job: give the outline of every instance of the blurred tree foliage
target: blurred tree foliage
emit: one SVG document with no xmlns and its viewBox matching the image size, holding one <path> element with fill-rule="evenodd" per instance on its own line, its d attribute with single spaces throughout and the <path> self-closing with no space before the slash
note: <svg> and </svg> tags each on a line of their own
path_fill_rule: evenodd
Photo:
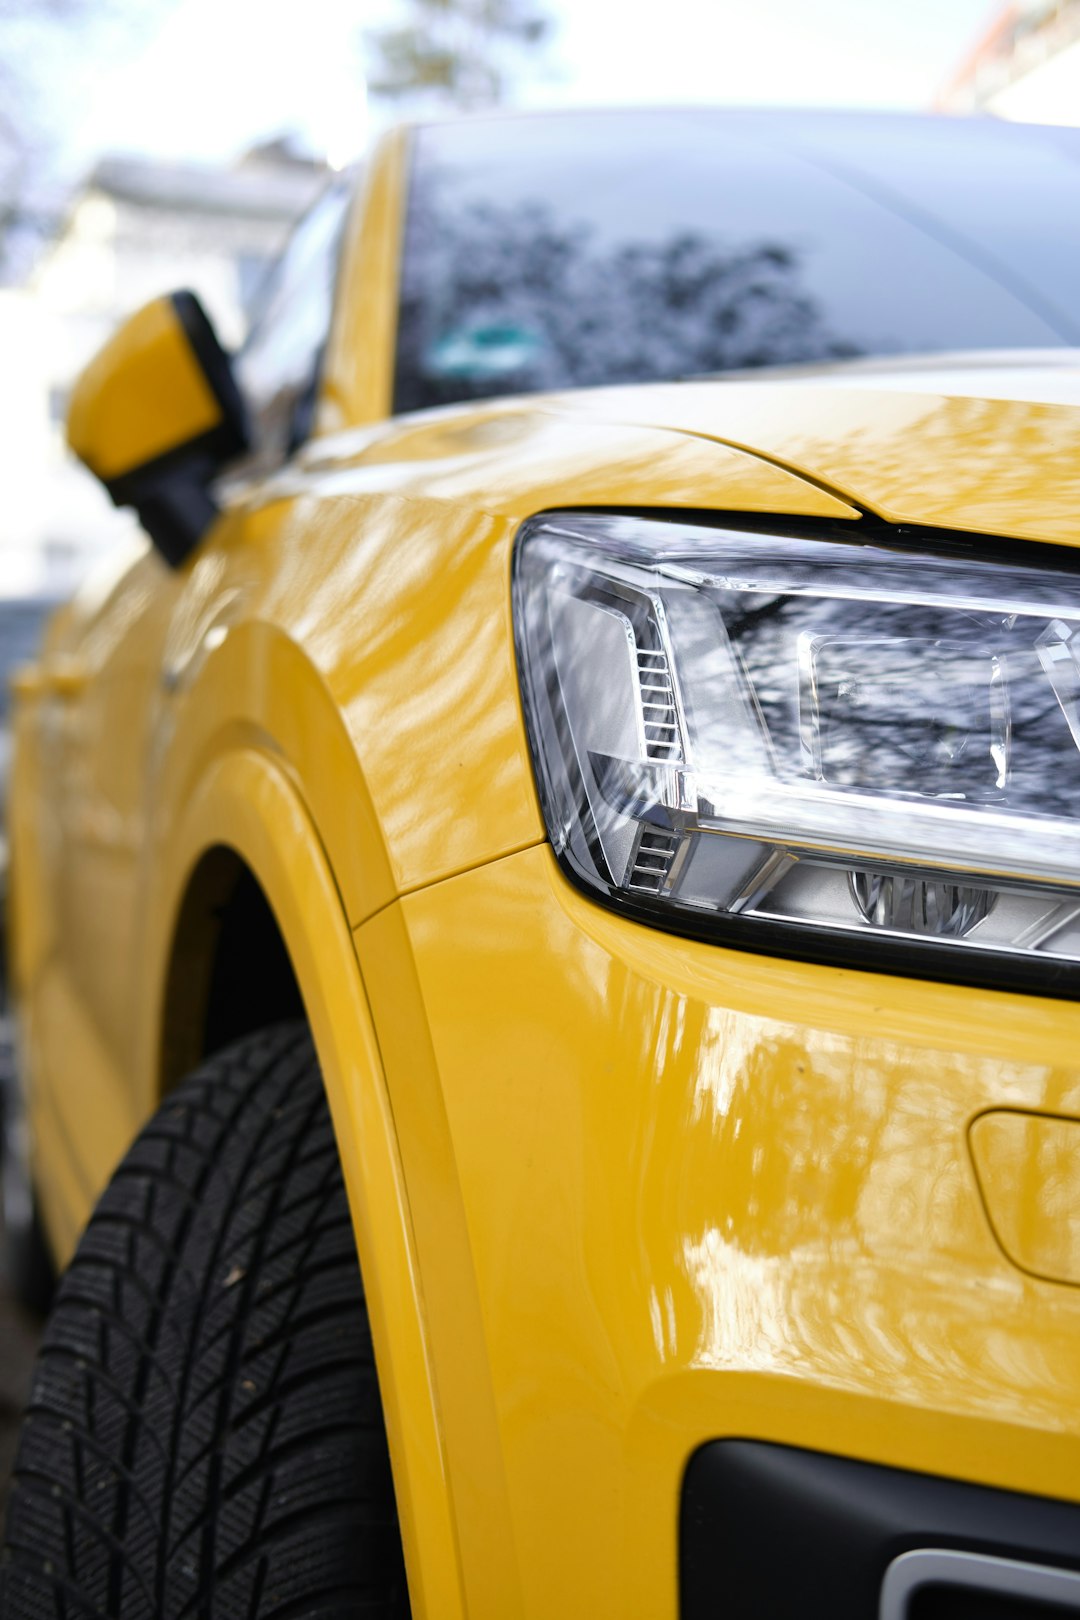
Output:
<svg viewBox="0 0 1080 1620">
<path fill-rule="evenodd" d="M 99 70 L 140 46 L 175 0 L 0 0 L 0 281 L 24 270 L 36 244 L 55 227 L 63 204 L 64 185 L 57 168 L 66 143 L 92 91 Z"/>
<path fill-rule="evenodd" d="M 407 9 L 401 22 L 368 33 L 372 58 L 369 85 L 371 95 L 395 103 L 407 100 L 424 100 L 464 108 L 494 106 L 503 101 L 515 70 L 552 34 L 551 16 L 534 0 L 407 0 Z"/>
</svg>

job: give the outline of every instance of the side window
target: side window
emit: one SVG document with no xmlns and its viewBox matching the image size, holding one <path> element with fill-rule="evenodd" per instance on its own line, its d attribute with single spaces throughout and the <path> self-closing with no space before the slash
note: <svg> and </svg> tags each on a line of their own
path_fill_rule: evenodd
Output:
<svg viewBox="0 0 1080 1620">
<path fill-rule="evenodd" d="M 342 181 L 331 184 L 295 228 L 279 260 L 270 272 L 260 296 L 247 340 L 235 360 L 240 386 L 252 413 L 257 463 L 270 467 L 280 462 L 307 438 L 311 428 L 322 352 L 329 328 L 340 241 L 352 184 Z"/>
</svg>

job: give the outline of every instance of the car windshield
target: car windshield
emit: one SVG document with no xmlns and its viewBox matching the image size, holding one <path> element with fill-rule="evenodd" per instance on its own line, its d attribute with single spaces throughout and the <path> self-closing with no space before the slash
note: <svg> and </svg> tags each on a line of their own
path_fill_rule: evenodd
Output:
<svg viewBox="0 0 1080 1620">
<path fill-rule="evenodd" d="M 659 111 L 526 116 L 427 126 L 415 135 L 402 276 L 395 397 L 397 411 L 498 394 L 700 376 L 749 367 L 827 362 L 854 356 L 1080 345 L 1080 132 L 970 120 L 864 115 Z"/>
</svg>

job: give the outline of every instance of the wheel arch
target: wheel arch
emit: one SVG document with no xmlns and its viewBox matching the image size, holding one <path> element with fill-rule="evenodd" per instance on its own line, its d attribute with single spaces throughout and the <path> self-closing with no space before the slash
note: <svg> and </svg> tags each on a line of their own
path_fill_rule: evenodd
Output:
<svg viewBox="0 0 1080 1620">
<path fill-rule="evenodd" d="M 255 874 L 234 848 L 221 844 L 209 848 L 197 861 L 180 902 L 164 976 L 159 1047 L 159 1095 L 164 1096 L 199 1063 L 232 1042 L 271 1023 L 305 1016 L 301 991 L 277 919 Z"/>
<path fill-rule="evenodd" d="M 287 968 L 312 1031 L 334 1124 L 368 1301 L 414 1615 L 463 1616 L 461 1573 L 410 1214 L 389 1095 L 349 923 L 322 840 L 286 764 L 276 754 L 249 744 L 219 752 L 210 760 L 172 819 L 168 847 L 157 852 L 144 967 L 152 982 L 144 1003 L 151 1011 L 139 1038 L 140 1108 L 147 1115 L 176 1078 L 204 1055 L 193 1049 L 213 1033 L 214 980 L 230 918 L 240 922 L 239 940 L 258 941 L 281 986 Z M 260 993 L 233 1023 L 273 1007 L 273 995 Z"/>
</svg>

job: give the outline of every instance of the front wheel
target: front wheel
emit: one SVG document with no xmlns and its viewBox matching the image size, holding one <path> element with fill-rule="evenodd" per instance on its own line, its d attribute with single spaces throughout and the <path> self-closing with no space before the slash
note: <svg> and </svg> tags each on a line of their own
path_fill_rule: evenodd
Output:
<svg viewBox="0 0 1080 1620">
<path fill-rule="evenodd" d="M 249 1038 L 206 1064 L 173 1093 L 133 1146 L 104 1195 L 59 1289 L 37 1365 L 16 1464 L 0 1583 L 0 1611 L 7 1620 L 95 1615 L 137 1620 L 256 1620 L 406 1620 L 409 1605 L 377 1382 L 350 1217 L 322 1083 L 306 1029 L 286 1025 Z"/>
</svg>

